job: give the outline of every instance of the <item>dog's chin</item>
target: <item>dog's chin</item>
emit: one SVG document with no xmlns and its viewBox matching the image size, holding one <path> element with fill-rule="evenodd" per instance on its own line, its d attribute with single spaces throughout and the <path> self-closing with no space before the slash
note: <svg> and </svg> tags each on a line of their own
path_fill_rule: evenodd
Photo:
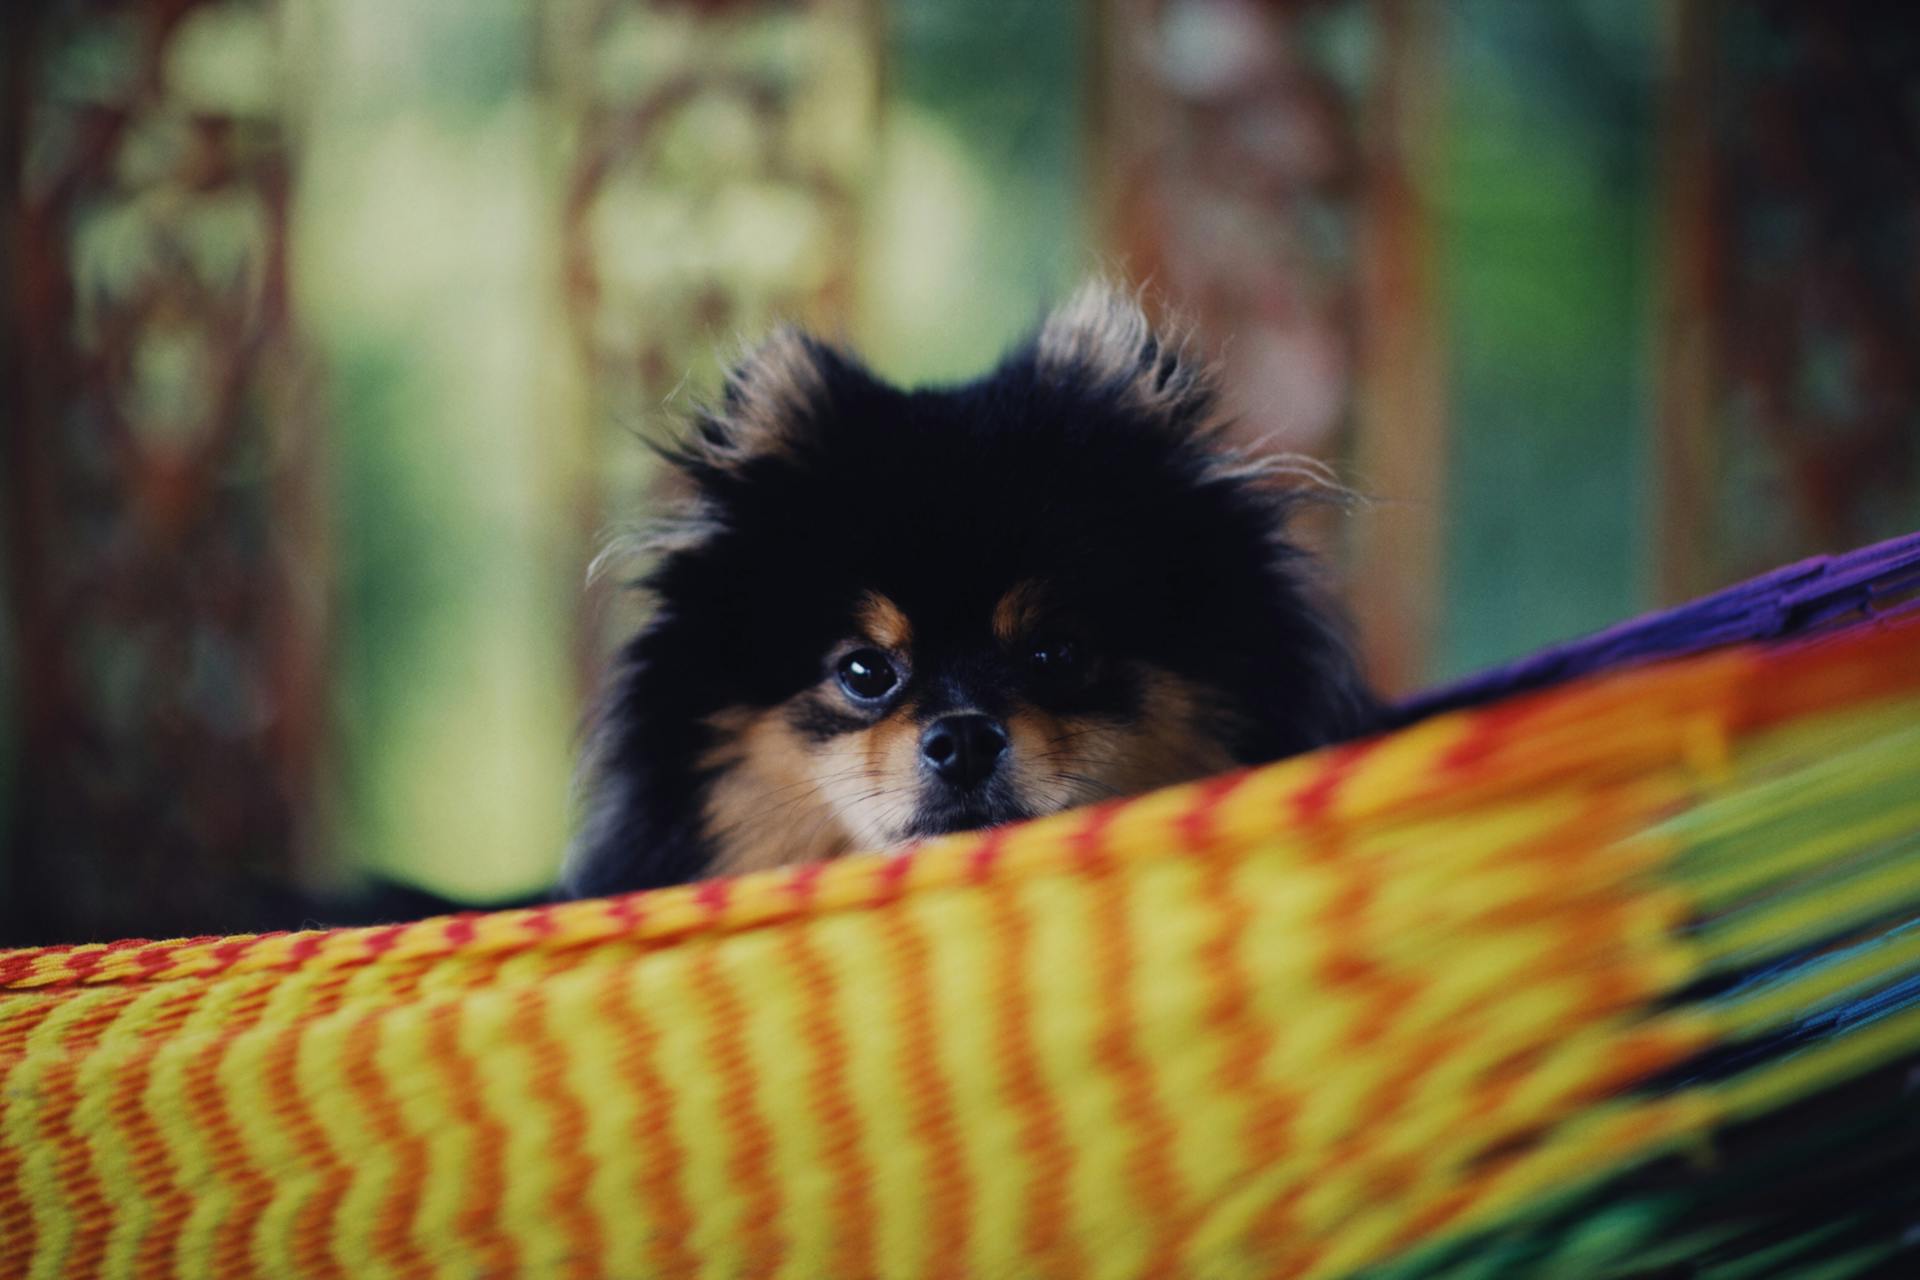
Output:
<svg viewBox="0 0 1920 1280">
<path fill-rule="evenodd" d="M 1037 811 L 1012 798 L 992 795 L 982 796 L 977 795 L 959 796 L 943 795 L 923 798 L 903 832 L 903 840 L 914 840 L 1005 825 L 1037 816 Z"/>
</svg>

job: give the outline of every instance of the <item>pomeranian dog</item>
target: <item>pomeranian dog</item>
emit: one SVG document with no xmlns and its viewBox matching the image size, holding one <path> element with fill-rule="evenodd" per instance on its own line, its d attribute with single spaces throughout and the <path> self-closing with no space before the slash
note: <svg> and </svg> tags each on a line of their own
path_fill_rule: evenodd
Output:
<svg viewBox="0 0 1920 1280">
<path fill-rule="evenodd" d="M 1161 339 L 1129 296 L 1090 285 L 985 377 L 964 385 L 902 391 L 879 380 L 848 355 L 792 330 L 778 331 L 731 372 L 722 395 L 667 452 L 680 493 L 677 509 L 650 540 L 652 619 L 621 651 L 589 738 L 584 823 L 562 881 L 582 897 L 883 849 L 937 834 L 1003 824 L 1289 755 L 1367 731 L 1377 711 L 1342 633 L 1284 525 L 1305 491 L 1284 482 L 1297 467 L 1227 447 L 1212 374 L 1178 341 Z"/>
</svg>

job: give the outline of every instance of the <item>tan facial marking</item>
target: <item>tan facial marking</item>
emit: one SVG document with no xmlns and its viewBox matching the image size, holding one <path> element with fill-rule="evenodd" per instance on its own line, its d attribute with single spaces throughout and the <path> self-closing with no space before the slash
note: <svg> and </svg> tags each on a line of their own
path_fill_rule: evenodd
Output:
<svg viewBox="0 0 1920 1280">
<path fill-rule="evenodd" d="M 919 727 L 907 716 L 896 713 L 867 730 L 841 736 L 826 743 L 817 775 L 823 790 L 857 849 L 876 849 L 899 843 L 915 811 L 920 783 L 918 757 Z"/>
<path fill-rule="evenodd" d="M 722 740 L 700 763 L 719 772 L 706 803 L 707 832 L 715 849 L 714 873 L 737 874 L 897 845 L 913 817 L 922 784 L 918 761 L 920 725 L 900 713 L 867 728 L 816 741 L 794 729 L 786 706 L 759 711 L 729 711 L 711 719 Z M 1146 674 L 1140 711 L 1131 722 L 1053 715 L 1028 707 L 1008 719 L 1010 781 L 1025 809 L 1040 814 L 1142 792 L 1231 769 L 1237 762 L 1208 726 L 1209 691 L 1168 673 Z"/>
<path fill-rule="evenodd" d="M 996 606 L 991 620 L 996 639 L 1008 646 L 1026 637 L 1042 622 L 1047 587 L 1038 580 L 1030 579 L 1020 583 L 1006 593 Z"/>
<path fill-rule="evenodd" d="M 1226 744 L 1215 737 L 1202 713 L 1210 695 L 1203 688 L 1164 672 L 1145 677 L 1141 710 L 1130 723 L 1094 717 L 1057 717 L 1031 708 L 1013 716 L 1008 725 L 1016 785 L 1029 807 L 1042 813 L 1139 793 L 1225 771 L 1237 765 Z"/>
<path fill-rule="evenodd" d="M 726 711 L 709 721 L 724 741 L 701 759 L 702 766 L 719 771 L 706 802 L 707 833 L 715 849 L 714 873 L 735 874 L 824 859 L 898 843 L 915 807 L 918 729 L 904 717 L 893 717 L 867 729 L 816 742 L 793 729 L 784 706 L 756 712 Z"/>
<path fill-rule="evenodd" d="M 735 874 L 839 856 L 851 850 L 846 834 L 811 780 L 811 755 L 777 709 L 756 712 L 727 711 L 710 720 L 722 743 L 702 757 L 701 766 L 719 771 L 705 804 L 706 830 L 714 848 L 714 873 Z"/>
<path fill-rule="evenodd" d="M 878 646 L 902 653 L 910 651 L 912 639 L 912 627 L 905 614 L 890 600 L 874 591 L 864 595 L 855 613 L 855 622 L 864 636 Z"/>
</svg>

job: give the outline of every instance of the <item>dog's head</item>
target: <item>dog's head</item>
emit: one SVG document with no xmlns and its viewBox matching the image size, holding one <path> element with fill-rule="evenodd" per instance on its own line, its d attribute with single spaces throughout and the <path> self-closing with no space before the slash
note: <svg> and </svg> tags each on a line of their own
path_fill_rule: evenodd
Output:
<svg viewBox="0 0 1920 1280">
<path fill-rule="evenodd" d="M 930 834 L 1003 823 L 1284 755 L 1359 731 L 1371 706 L 1342 642 L 1314 600 L 1281 525 L 1297 490 L 1275 480 L 1275 466 L 1224 448 L 1209 374 L 1178 345 L 1159 339 L 1129 299 L 1098 288 L 1083 292 L 989 376 L 964 386 L 903 392 L 879 381 L 847 357 L 792 331 L 774 335 L 733 372 L 724 395 L 672 454 L 684 501 L 657 538 L 659 557 L 645 581 L 657 602 L 653 620 L 627 648 L 597 729 L 591 813 L 569 877 L 577 892 L 600 892 L 880 848 Z"/>
</svg>

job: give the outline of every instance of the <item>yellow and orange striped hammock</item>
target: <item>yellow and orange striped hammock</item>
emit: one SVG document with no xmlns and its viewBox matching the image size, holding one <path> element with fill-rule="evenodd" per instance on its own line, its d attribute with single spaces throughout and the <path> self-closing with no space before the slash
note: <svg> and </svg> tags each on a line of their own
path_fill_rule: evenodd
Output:
<svg viewBox="0 0 1920 1280">
<path fill-rule="evenodd" d="M 1730 1150 L 1758 1125 L 1813 1143 L 1829 1126 L 1781 1120 L 1920 1058 L 1920 1011 L 1883 994 L 1920 969 L 1920 630 L 1910 624 L 1688 659 L 1427 721 L 1373 742 L 917 850 L 607 900 L 379 928 L 0 953 L 0 1276 L 1157 1276 L 1621 1274 L 1711 1221 L 1696 1256 L 1766 1228 L 1692 1189 L 1739 1170 Z M 1872 1270 L 1900 1246 L 1858 1224 L 1869 1205 L 1820 1217 L 1796 1256 Z M 1876 1113 L 1873 1141 L 1905 1140 L 1898 1111 Z"/>
</svg>

